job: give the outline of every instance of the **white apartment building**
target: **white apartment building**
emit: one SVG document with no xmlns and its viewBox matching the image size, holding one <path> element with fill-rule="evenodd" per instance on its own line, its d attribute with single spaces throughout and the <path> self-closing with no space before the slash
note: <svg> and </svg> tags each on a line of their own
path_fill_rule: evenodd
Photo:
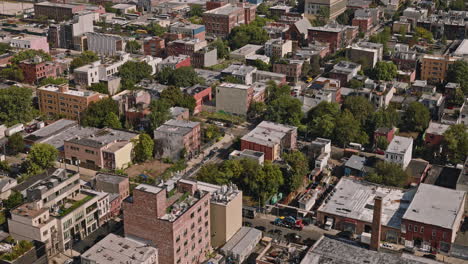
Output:
<svg viewBox="0 0 468 264">
<path fill-rule="evenodd" d="M 292 41 L 290 40 L 284 40 L 280 38 L 276 39 L 271 39 L 266 42 L 264 46 L 265 51 L 265 55 L 269 57 L 273 57 L 282 58 L 289 53 L 292 52 Z"/>
<path fill-rule="evenodd" d="M 405 170 L 412 158 L 413 139 L 407 137 L 395 136 L 391 142 L 388 146 L 385 152 L 385 161 L 399 164 Z"/>
<path fill-rule="evenodd" d="M 334 19 L 341 14 L 346 10 L 347 1 L 345 0 L 306 0 L 304 6 L 304 14 L 307 16 L 314 16 L 321 15 L 321 10 L 324 9 L 329 9 L 330 19 Z"/>
<path fill-rule="evenodd" d="M 74 75 L 74 79 L 76 84 L 90 86 L 94 83 L 98 83 L 99 81 L 99 67 L 101 64 L 100 60 L 95 62 L 91 63 L 75 69 L 73 73 Z"/>
</svg>

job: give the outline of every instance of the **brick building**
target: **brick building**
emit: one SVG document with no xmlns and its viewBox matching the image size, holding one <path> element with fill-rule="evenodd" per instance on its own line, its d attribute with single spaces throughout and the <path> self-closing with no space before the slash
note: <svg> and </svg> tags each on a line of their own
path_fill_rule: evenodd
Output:
<svg viewBox="0 0 468 264">
<path fill-rule="evenodd" d="M 148 37 L 144 39 L 143 43 L 143 47 L 144 55 L 148 55 L 156 57 L 164 57 L 165 55 L 165 40 L 159 37 L 155 36 L 153 37 Z"/>
<path fill-rule="evenodd" d="M 60 85 L 48 85 L 38 88 L 37 91 L 39 109 L 43 114 L 52 116 L 57 115 L 63 115 L 70 119 L 76 120 L 83 111 L 93 102 L 95 102 L 101 99 L 101 94 L 92 91 L 84 90 L 69 90 L 68 84 L 64 84 Z"/>
<path fill-rule="evenodd" d="M 95 178 L 95 189 L 98 191 L 103 191 L 109 193 L 114 193 L 119 195 L 120 200 L 123 200 L 128 197 L 130 193 L 129 186 L 129 181 L 128 177 L 119 176 L 119 175 L 110 174 L 102 173 L 98 173 Z"/>
<path fill-rule="evenodd" d="M 302 71 L 303 60 L 283 60 L 273 64 L 273 72 L 278 73 L 285 74 L 288 80 L 292 82 L 297 82 L 300 78 Z"/>
<path fill-rule="evenodd" d="M 246 115 L 248 110 L 254 94 L 254 88 L 250 85 L 236 84 L 224 82 L 216 87 L 216 111 L 222 111 L 233 114 L 240 115 Z"/>
<path fill-rule="evenodd" d="M 66 4 L 46 2 L 34 3 L 34 10 L 35 18 L 45 17 L 49 19 L 53 19 L 56 21 L 61 21 L 71 19 L 75 13 L 80 12 L 85 10 L 85 6 L 83 5 Z"/>
<path fill-rule="evenodd" d="M 167 42 L 166 48 L 166 52 L 168 56 L 175 56 L 182 55 L 193 56 L 194 53 L 199 50 L 207 46 L 208 44 L 206 40 L 192 39 L 187 38 L 185 39 L 175 40 L 168 43 Z"/>
<path fill-rule="evenodd" d="M 317 221 L 321 226 L 331 222 L 331 228 L 343 231 L 348 231 L 354 234 L 359 235 L 373 232 L 377 228 L 373 226 L 374 208 L 376 198 L 380 197 L 381 214 L 380 217 L 380 240 L 399 244 L 401 235 L 401 221 L 403 214 L 407 211 L 413 196 L 413 192 L 390 188 L 363 181 L 356 180 L 348 177 L 343 177 L 337 184 L 333 193 L 327 203 L 323 203 L 317 210 Z"/>
<path fill-rule="evenodd" d="M 196 104 L 193 113 L 196 114 L 202 111 L 203 105 L 203 104 L 212 100 L 212 86 L 196 85 L 185 89 L 185 93 L 186 93 L 194 97 Z"/>
<path fill-rule="evenodd" d="M 358 33 L 358 27 L 354 26 L 345 26 L 338 24 L 328 24 L 321 27 L 312 27 L 308 29 L 308 38 L 309 42 L 316 41 L 328 43 L 331 53 L 333 53 L 340 49 L 345 47 L 352 43 L 352 42 L 356 37 Z"/>
<path fill-rule="evenodd" d="M 210 250 L 211 246 L 210 223 L 210 194 L 196 188 L 196 184 L 183 183 L 178 182 L 176 186 L 158 186 L 154 186 L 141 184 L 134 189 L 133 196 L 124 201 L 124 228 L 125 236 L 147 243 L 157 248 L 159 252 L 159 264 L 199 263 L 205 260 L 206 253 Z"/>
<path fill-rule="evenodd" d="M 203 22 L 206 27 L 207 33 L 214 34 L 220 36 L 227 36 L 235 26 L 242 24 L 248 24 L 255 19 L 256 7 L 257 6 L 243 3 L 239 3 L 237 4 L 226 4 L 220 7 L 213 9 L 207 11 L 203 13 Z"/>
<path fill-rule="evenodd" d="M 28 83 L 33 84 L 45 78 L 52 77 L 57 77 L 57 67 L 54 63 L 49 61 L 44 61 L 41 57 L 37 56 L 30 60 L 21 61 L 18 66 L 22 70 L 24 77 L 24 81 Z"/>
<path fill-rule="evenodd" d="M 394 127 L 390 128 L 386 127 L 380 127 L 375 130 L 373 135 L 375 144 L 376 143 L 378 138 L 380 137 L 384 137 L 386 139 L 387 143 L 390 143 L 395 135 L 396 131 L 396 128 Z"/>
<path fill-rule="evenodd" d="M 401 226 L 401 231 L 405 246 L 410 248 L 414 247 L 429 251 L 436 250 L 447 253 L 450 249 L 451 245 L 454 241 L 464 219 L 464 214 L 466 194 L 464 191 L 458 191 L 442 187 L 422 183 L 420 184 L 410 205 L 402 217 Z"/>
<path fill-rule="evenodd" d="M 356 26 L 359 27 L 360 32 L 366 33 L 372 26 L 372 17 L 354 17 L 352 21 L 352 26 Z"/>
<path fill-rule="evenodd" d="M 273 161 L 278 159 L 283 151 L 286 149 L 296 149 L 297 133 L 297 127 L 279 124 L 267 121 L 262 121 L 257 127 L 241 138 L 241 151 L 247 149 L 262 152 L 265 154 L 265 160 Z"/>
</svg>

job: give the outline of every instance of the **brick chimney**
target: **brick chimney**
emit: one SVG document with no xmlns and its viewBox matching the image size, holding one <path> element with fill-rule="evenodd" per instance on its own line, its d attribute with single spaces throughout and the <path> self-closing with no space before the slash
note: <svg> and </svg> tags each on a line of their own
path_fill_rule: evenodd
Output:
<svg viewBox="0 0 468 264">
<path fill-rule="evenodd" d="M 382 197 L 378 196 L 377 195 L 374 199 L 374 209 L 373 213 L 372 230 L 371 238 L 370 249 L 378 251 L 380 246 L 381 226 L 382 205 Z"/>
</svg>

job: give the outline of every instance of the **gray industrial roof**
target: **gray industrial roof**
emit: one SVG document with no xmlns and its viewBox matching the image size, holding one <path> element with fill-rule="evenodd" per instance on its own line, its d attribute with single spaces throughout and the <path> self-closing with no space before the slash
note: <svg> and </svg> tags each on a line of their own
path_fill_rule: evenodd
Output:
<svg viewBox="0 0 468 264">
<path fill-rule="evenodd" d="M 382 225 L 399 229 L 401 225 L 401 220 L 403 215 L 409 206 L 414 194 L 414 189 L 409 191 L 393 188 L 389 188 L 363 181 L 354 180 L 344 176 L 336 186 L 330 199 L 324 202 L 320 207 L 318 211 L 370 223 L 372 222 L 373 215 L 374 199 L 377 195 L 383 197 L 382 206 Z"/>
<path fill-rule="evenodd" d="M 245 251 L 252 247 L 248 246 L 252 243 L 257 243 L 257 241 L 261 239 L 262 235 L 261 231 L 257 229 L 248 227 L 241 227 L 241 229 L 222 247 L 221 251 L 226 254 L 233 255 L 244 255 Z"/>
<path fill-rule="evenodd" d="M 436 261 L 407 254 L 393 254 L 376 251 L 372 251 L 359 246 L 356 242 L 347 241 L 343 241 L 337 238 L 333 238 L 322 236 L 309 250 L 301 262 L 301 264 L 360 264 L 364 263 L 371 264 L 421 264 L 425 263 L 430 264 L 441 263 Z"/>
<path fill-rule="evenodd" d="M 91 260 L 95 263 L 105 264 L 124 263 L 130 264 L 145 263 L 151 258 L 157 256 L 157 249 L 153 247 L 139 243 L 139 242 L 115 235 L 111 233 L 88 250 L 82 254 L 82 257 L 87 260 Z"/>
<path fill-rule="evenodd" d="M 365 163 L 367 158 L 354 155 L 350 157 L 350 158 L 345 164 L 345 166 L 355 170 L 362 171 L 364 168 Z"/>
<path fill-rule="evenodd" d="M 458 191 L 446 188 L 428 184 L 421 183 L 419 186 L 412 202 L 403 217 L 404 219 L 427 224 L 438 226 L 449 229 L 453 229 L 457 215 L 462 208 L 461 208 L 465 198 L 465 191 Z"/>
<path fill-rule="evenodd" d="M 413 141 L 413 139 L 408 137 L 395 136 L 391 142 L 388 146 L 386 152 L 392 153 L 396 153 L 401 154 L 405 153 L 411 145 Z"/>
</svg>

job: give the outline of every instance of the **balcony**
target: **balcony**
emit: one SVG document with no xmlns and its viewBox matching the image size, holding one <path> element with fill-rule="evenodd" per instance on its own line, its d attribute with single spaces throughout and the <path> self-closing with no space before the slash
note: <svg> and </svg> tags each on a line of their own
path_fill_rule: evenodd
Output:
<svg viewBox="0 0 468 264">
<path fill-rule="evenodd" d="M 94 197 L 92 196 L 83 194 L 79 194 L 73 199 L 66 199 L 63 204 L 55 215 L 56 216 L 60 218 L 65 216 L 67 215 L 84 204 L 89 201 Z"/>
</svg>

